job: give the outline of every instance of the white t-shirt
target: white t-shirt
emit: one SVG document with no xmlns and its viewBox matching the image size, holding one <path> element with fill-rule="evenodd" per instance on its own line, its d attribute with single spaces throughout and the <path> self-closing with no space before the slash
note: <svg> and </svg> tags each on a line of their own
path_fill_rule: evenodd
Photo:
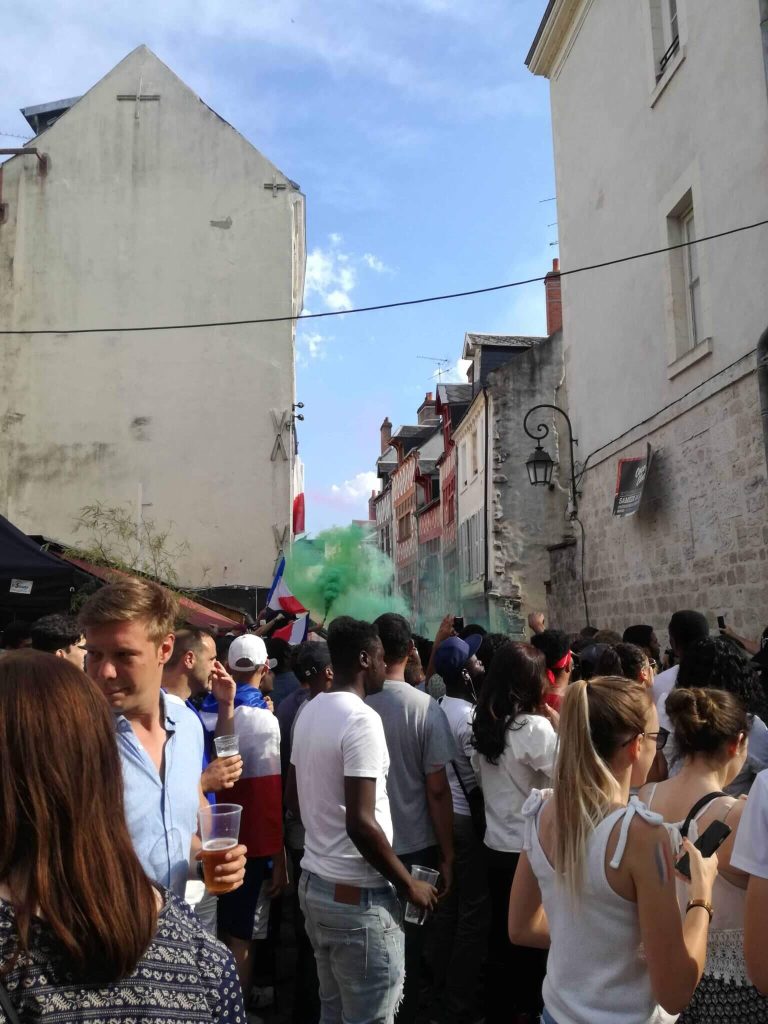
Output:
<svg viewBox="0 0 768 1024">
<path fill-rule="evenodd" d="M 658 674 L 655 678 L 652 685 L 653 699 L 657 707 L 662 699 L 672 690 L 675 684 L 680 666 L 676 665 Z"/>
<path fill-rule="evenodd" d="M 544 789 L 550 787 L 557 745 L 557 735 L 548 719 L 532 713 L 518 716 L 507 730 L 505 749 L 495 765 L 475 750 L 472 764 L 479 774 L 485 802 L 487 827 L 484 842 L 489 849 L 506 852 L 522 851 L 525 831 L 522 808 L 533 789 Z"/>
<path fill-rule="evenodd" d="M 456 763 L 462 773 L 462 780 L 469 793 L 476 785 L 471 766 L 471 759 L 473 748 L 471 743 L 472 731 L 473 706 L 469 701 L 459 698 L 444 696 L 438 701 L 446 716 L 459 752 Z M 446 771 L 452 796 L 454 814 L 470 816 L 470 808 L 452 765 L 447 763 Z"/>
<path fill-rule="evenodd" d="M 389 758 L 381 719 L 358 695 L 348 692 L 330 692 L 319 694 L 305 705 L 295 723 L 291 761 L 295 768 L 301 816 L 305 829 L 305 842 L 302 868 L 332 882 L 352 884 L 364 887 L 380 887 L 386 884 L 382 876 L 364 859 L 347 834 L 344 777 L 376 779 L 375 817 L 390 843 L 394 837 L 386 786 Z"/>
<path fill-rule="evenodd" d="M 738 869 L 760 878 L 768 879 L 768 770 L 764 770 L 756 777 L 740 819 L 730 863 Z"/>
</svg>

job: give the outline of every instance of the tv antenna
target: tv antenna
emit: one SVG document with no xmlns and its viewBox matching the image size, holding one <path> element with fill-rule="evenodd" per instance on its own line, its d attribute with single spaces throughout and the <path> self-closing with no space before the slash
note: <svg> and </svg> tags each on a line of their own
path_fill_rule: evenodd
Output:
<svg viewBox="0 0 768 1024">
<path fill-rule="evenodd" d="M 442 382 L 442 374 L 447 373 L 451 365 L 451 360 L 447 358 L 429 357 L 420 355 L 416 358 L 427 361 L 431 361 L 437 364 L 436 371 L 431 376 L 437 378 L 438 384 Z"/>
</svg>

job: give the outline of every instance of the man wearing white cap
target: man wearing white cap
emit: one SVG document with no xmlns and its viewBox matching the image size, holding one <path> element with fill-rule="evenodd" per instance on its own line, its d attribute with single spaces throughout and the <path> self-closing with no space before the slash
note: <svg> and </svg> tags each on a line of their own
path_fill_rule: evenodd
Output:
<svg viewBox="0 0 768 1024">
<path fill-rule="evenodd" d="M 280 732 L 277 720 L 265 703 L 262 689 L 269 681 L 271 667 L 263 639 L 252 634 L 245 634 L 233 640 L 228 653 L 228 664 L 237 685 L 234 714 L 234 733 L 239 737 L 239 751 L 244 763 L 241 777 L 227 793 L 227 802 L 243 805 L 239 841 L 247 847 L 246 876 L 237 900 L 219 897 L 218 918 L 221 937 L 235 956 L 246 1006 L 252 982 L 253 966 L 251 945 L 254 917 L 262 883 L 272 861 L 273 867 L 270 895 L 277 895 L 287 883 L 282 824 L 282 790 L 280 756 Z M 205 701 L 200 715 L 207 730 L 215 729 L 218 707 L 211 694 Z"/>
<path fill-rule="evenodd" d="M 273 711 L 270 695 L 273 685 L 271 669 L 277 664 L 268 658 L 267 648 L 263 639 L 253 634 L 247 633 L 236 638 L 230 646 L 228 653 L 228 665 L 238 686 L 238 693 L 244 687 L 250 688 L 243 690 L 243 703 L 247 702 L 249 706 L 266 708 Z"/>
</svg>

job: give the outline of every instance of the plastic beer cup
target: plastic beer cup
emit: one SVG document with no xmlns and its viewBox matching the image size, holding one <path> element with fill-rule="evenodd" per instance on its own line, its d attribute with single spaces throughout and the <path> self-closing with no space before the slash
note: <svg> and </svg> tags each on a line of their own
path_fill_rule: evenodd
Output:
<svg viewBox="0 0 768 1024">
<path fill-rule="evenodd" d="M 202 846 L 202 860 L 205 884 L 208 891 L 213 894 L 224 892 L 228 887 L 215 879 L 215 868 L 223 862 L 228 852 L 238 845 L 242 806 L 235 804 L 218 804 L 202 808 L 198 812 L 199 829 Z"/>
<path fill-rule="evenodd" d="M 435 887 L 440 875 L 437 870 L 415 864 L 411 868 L 411 874 L 415 879 L 428 882 Z M 423 925 L 426 919 L 427 911 L 420 908 L 409 901 L 406 904 L 404 918 L 405 922 L 418 925 Z"/>
<path fill-rule="evenodd" d="M 231 735 L 215 737 L 214 742 L 217 757 L 224 758 L 235 756 L 239 754 L 239 735 Z"/>
</svg>

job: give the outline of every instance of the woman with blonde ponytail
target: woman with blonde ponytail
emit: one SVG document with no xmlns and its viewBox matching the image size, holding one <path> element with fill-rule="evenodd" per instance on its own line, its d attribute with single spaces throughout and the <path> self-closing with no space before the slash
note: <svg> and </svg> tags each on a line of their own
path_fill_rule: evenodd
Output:
<svg viewBox="0 0 768 1024">
<path fill-rule="evenodd" d="M 688 910 L 682 922 L 677 901 L 671 843 L 660 816 L 649 812 L 629 791 L 643 784 L 655 756 L 659 734 L 658 717 L 648 689 L 623 678 L 605 677 L 571 684 L 565 697 L 560 722 L 560 743 L 551 792 L 533 791 L 523 810 L 527 820 L 524 851 L 519 862 L 510 897 L 509 928 L 511 942 L 550 949 L 544 988 L 544 1024 L 660 1024 L 671 1021 L 688 1005 L 704 968 L 714 878 L 717 872 L 716 857 L 705 861 L 688 840 L 683 841 L 692 866 Z"/>
</svg>

